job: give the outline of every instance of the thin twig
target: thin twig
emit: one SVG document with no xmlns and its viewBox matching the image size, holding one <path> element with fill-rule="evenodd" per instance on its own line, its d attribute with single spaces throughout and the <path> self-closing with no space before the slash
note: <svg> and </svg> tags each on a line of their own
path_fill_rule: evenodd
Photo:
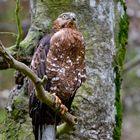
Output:
<svg viewBox="0 0 140 140">
<path fill-rule="evenodd" d="M 13 68 L 21 72 L 27 76 L 28 76 L 28 77 L 34 84 L 36 91 L 36 95 L 40 101 L 43 101 L 41 102 L 45 103 L 57 113 L 58 113 L 61 118 L 66 122 L 69 124 L 67 125 L 73 125 L 77 124 L 77 118 L 69 113 L 69 112 L 64 113 L 66 114 L 61 114 L 61 111 L 60 106 L 58 106 L 56 105 L 54 96 L 49 93 L 46 91 L 45 90 L 43 86 L 42 81 L 30 68 L 23 63 L 20 62 L 13 58 L 6 50 L 2 43 L 0 41 L 0 54 L 5 60 L 9 64 L 9 68 Z"/>
<path fill-rule="evenodd" d="M 3 34 L 7 35 L 11 35 L 15 37 L 17 37 L 17 34 L 12 32 L 0 32 L 0 34 L 2 34 L 3 36 Z"/>
<path fill-rule="evenodd" d="M 22 35 L 22 29 L 20 15 L 20 0 L 16 0 L 16 8 L 15 13 L 17 26 L 18 32 L 18 34 L 16 42 L 16 47 L 19 47 L 20 41 L 21 43 Z"/>
</svg>

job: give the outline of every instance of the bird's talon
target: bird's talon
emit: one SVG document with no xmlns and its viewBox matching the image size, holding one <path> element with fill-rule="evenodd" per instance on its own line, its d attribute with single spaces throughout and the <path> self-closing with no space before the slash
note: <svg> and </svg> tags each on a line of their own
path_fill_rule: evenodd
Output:
<svg viewBox="0 0 140 140">
<path fill-rule="evenodd" d="M 51 94 L 55 97 L 55 104 L 57 105 L 61 105 L 62 103 L 60 99 L 56 94 L 56 93 Z"/>
<path fill-rule="evenodd" d="M 61 103 L 60 109 L 61 111 L 60 112 L 62 115 L 67 112 L 68 112 L 68 110 L 66 106 L 62 104 Z"/>
<path fill-rule="evenodd" d="M 60 107 L 60 112 L 62 115 L 66 112 L 68 112 L 68 110 L 66 106 L 62 104 L 62 102 L 58 96 L 54 93 L 52 94 L 55 98 L 55 105 Z"/>
</svg>

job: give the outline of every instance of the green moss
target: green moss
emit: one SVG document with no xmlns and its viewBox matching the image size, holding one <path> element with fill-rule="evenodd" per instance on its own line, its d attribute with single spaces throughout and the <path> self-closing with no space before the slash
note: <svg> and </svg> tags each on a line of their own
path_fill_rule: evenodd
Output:
<svg viewBox="0 0 140 140">
<path fill-rule="evenodd" d="M 14 102 L 13 107 L 12 105 L 13 111 L 11 113 L 11 118 L 18 122 L 21 121 L 19 122 L 23 122 L 27 119 L 24 117 L 27 113 L 28 115 L 28 105 L 26 101 L 25 103 L 25 98 L 23 97 L 18 97 Z"/>
<path fill-rule="evenodd" d="M 28 101 L 27 97 L 22 95 L 23 96 L 19 96 L 15 98 L 13 102 L 12 107 L 13 110 L 11 112 L 7 112 L 5 122 L 3 128 L 3 130 L 1 132 L 0 138 L 2 137 L 4 139 L 13 140 L 13 137 L 16 140 L 23 139 L 21 138 L 30 139 L 28 138 L 33 139 L 32 138 L 31 132 L 32 133 L 31 123 L 29 119 L 28 112 Z M 26 136 L 27 138 L 25 138 Z"/>
<path fill-rule="evenodd" d="M 122 104 L 120 96 L 120 92 L 122 80 L 122 73 L 123 67 L 125 56 L 126 49 L 125 47 L 127 42 L 128 34 L 128 18 L 126 14 L 124 14 L 123 17 L 121 17 L 119 24 L 119 32 L 116 38 L 118 39 L 116 39 L 117 53 L 115 59 L 115 65 L 114 70 L 116 74 L 115 82 L 116 90 L 115 107 L 116 105 L 116 117 L 115 115 L 116 123 L 116 127 L 114 128 L 113 139 L 115 140 L 119 140 L 121 135 L 122 119 Z M 124 9 L 125 10 L 126 10 L 126 6 L 125 6 L 123 1 L 121 0 L 122 5 L 123 3 Z"/>
</svg>

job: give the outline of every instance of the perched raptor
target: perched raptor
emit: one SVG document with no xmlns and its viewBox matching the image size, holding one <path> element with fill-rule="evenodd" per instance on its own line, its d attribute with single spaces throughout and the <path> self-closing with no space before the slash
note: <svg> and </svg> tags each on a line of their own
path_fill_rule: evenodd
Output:
<svg viewBox="0 0 140 140">
<path fill-rule="evenodd" d="M 76 24 L 76 14 L 69 12 L 61 14 L 53 23 L 52 33 L 44 36 L 41 40 L 33 56 L 31 64 L 31 68 L 41 79 L 45 75 L 47 75 L 47 81 L 45 85 L 44 83 L 44 88 L 49 92 L 56 95 L 68 109 L 69 112 L 70 107 L 76 92 L 79 87 L 80 87 L 81 83 L 85 81 L 85 49 L 84 42 L 82 34 L 78 30 Z M 35 140 L 55 140 L 55 132 L 56 126 L 60 121 L 59 116 L 51 109 L 45 104 L 41 102 L 36 98 L 35 94 L 35 90 L 30 80 L 28 86 L 29 96 L 30 94 L 29 109 L 30 116 L 32 119 L 33 131 L 35 136 Z"/>
</svg>

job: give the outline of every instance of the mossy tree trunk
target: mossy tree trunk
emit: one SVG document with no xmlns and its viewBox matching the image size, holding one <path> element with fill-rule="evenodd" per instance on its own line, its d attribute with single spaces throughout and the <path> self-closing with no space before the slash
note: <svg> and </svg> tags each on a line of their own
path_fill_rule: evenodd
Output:
<svg viewBox="0 0 140 140">
<path fill-rule="evenodd" d="M 69 134 L 64 135 L 59 137 L 60 139 L 79 140 L 90 140 L 88 139 L 97 140 L 113 140 L 119 140 L 121 134 L 122 112 L 120 96 L 121 80 L 121 76 L 123 64 L 125 53 L 125 45 L 127 41 L 128 20 L 127 20 L 125 3 L 121 0 L 100 1 L 94 0 L 58 0 L 60 1 L 54 0 L 55 1 L 49 0 L 30 0 L 31 9 L 32 17 L 32 24 L 28 34 L 26 38 L 21 42 L 20 47 L 20 56 L 32 55 L 33 49 L 36 45 L 40 37 L 46 32 L 50 32 L 51 23 L 59 14 L 67 11 L 71 11 L 76 13 L 79 19 L 78 23 L 79 25 L 79 29 L 83 34 L 85 39 L 86 51 L 87 82 L 80 88 L 76 96 L 72 106 L 76 116 L 79 118 L 79 123 L 75 126 L 74 131 L 70 131 Z M 31 125 L 28 118 L 26 122 L 27 115 L 27 110 L 21 107 L 22 111 L 25 111 L 26 113 L 21 113 L 22 119 L 18 115 L 18 119 L 16 118 L 17 112 L 10 115 L 10 122 L 7 118 L 7 120 L 10 126 L 6 127 L 5 135 L 8 139 L 15 137 L 10 128 L 14 128 L 14 132 L 16 132 L 17 139 L 21 138 L 21 135 L 29 139 L 30 132 L 27 133 L 26 130 L 31 130 Z M 22 100 L 14 101 L 17 103 L 22 105 L 23 102 L 19 102 L 25 100 L 22 96 Z M 18 129 L 14 126 L 16 123 L 19 124 Z M 11 48 L 11 52 L 16 49 Z M 13 114 L 16 117 L 12 117 Z"/>
</svg>

